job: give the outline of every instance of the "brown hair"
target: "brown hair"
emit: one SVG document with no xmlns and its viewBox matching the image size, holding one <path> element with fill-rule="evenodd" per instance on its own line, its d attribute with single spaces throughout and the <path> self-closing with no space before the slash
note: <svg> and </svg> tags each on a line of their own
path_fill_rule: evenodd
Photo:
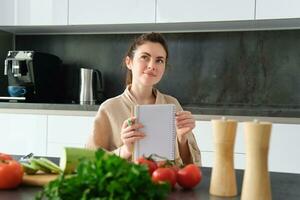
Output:
<svg viewBox="0 0 300 200">
<path fill-rule="evenodd" d="M 126 74 L 126 85 L 128 85 L 132 83 L 132 71 L 127 68 L 126 65 L 126 59 L 127 55 L 130 59 L 133 59 L 134 55 L 135 52 L 137 48 L 147 42 L 150 42 L 157 43 L 161 44 L 166 52 L 166 62 L 167 64 L 168 56 L 168 47 L 166 42 L 163 36 L 159 33 L 151 32 L 152 33 L 147 33 L 143 34 L 136 38 L 134 40 L 127 51 L 127 52 L 124 57 L 123 62 L 123 66 L 125 66 L 127 71 Z"/>
</svg>

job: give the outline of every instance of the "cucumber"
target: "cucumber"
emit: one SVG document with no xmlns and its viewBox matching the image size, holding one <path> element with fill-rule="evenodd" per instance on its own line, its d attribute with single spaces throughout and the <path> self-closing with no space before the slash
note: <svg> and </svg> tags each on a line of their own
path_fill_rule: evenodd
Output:
<svg viewBox="0 0 300 200">
<path fill-rule="evenodd" d="M 35 158 L 31 158 L 30 160 L 30 164 L 36 168 L 46 173 L 51 173 L 51 168 L 50 170 L 48 166 L 45 166 L 44 162 L 41 162 L 39 159 Z"/>
<path fill-rule="evenodd" d="M 79 163 L 81 159 L 85 158 L 86 159 L 95 159 L 95 150 L 92 150 L 84 148 L 68 147 L 64 147 L 63 152 L 60 158 L 60 163 L 59 165 L 61 169 L 65 174 L 69 174 L 74 173 L 76 172 L 76 168 Z"/>
<path fill-rule="evenodd" d="M 61 173 L 62 171 L 58 165 L 57 165 L 53 162 L 46 158 L 43 158 L 43 157 L 39 159 L 40 164 L 41 164 L 45 167 L 51 170 L 52 173 Z"/>
<path fill-rule="evenodd" d="M 20 162 L 23 167 L 25 173 L 31 175 L 36 174 L 36 173 L 38 170 L 39 169 L 34 166 L 28 163 Z"/>
</svg>

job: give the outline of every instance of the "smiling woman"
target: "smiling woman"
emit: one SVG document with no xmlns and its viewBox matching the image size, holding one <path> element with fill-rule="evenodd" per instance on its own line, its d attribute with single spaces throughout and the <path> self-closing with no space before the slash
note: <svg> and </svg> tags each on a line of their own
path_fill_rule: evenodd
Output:
<svg viewBox="0 0 300 200">
<path fill-rule="evenodd" d="M 126 159 L 132 160 L 132 152 L 135 142 L 145 138 L 147 133 L 141 132 L 140 129 L 144 125 L 136 121 L 135 117 L 131 116 L 131 110 L 135 105 L 152 104 L 175 104 L 176 108 L 176 127 L 177 137 L 175 157 L 175 161 L 177 165 L 192 163 L 200 165 L 200 152 L 197 145 L 192 131 L 195 126 L 195 120 L 190 112 L 184 111 L 176 98 L 159 92 L 160 91 L 154 87 L 163 77 L 168 59 L 168 47 L 162 35 L 158 33 L 148 33 L 137 37 L 129 48 L 124 59 L 124 64 L 127 70 L 126 88 L 123 94 L 110 99 L 101 104 L 95 119 L 93 131 L 87 144 L 88 148 L 96 149 L 100 147 L 112 152 Z M 133 123 L 129 126 L 128 119 Z"/>
<path fill-rule="evenodd" d="M 152 85 L 157 84 L 161 79 L 163 75 L 165 70 L 166 52 L 162 46 L 158 43 L 147 42 L 142 45 L 137 49 L 136 48 L 135 53 L 133 59 L 128 56 L 126 58 L 126 65 L 128 69 L 132 74 L 132 78 L 131 82 L 132 86 L 135 86 L 141 84 L 152 87 Z M 133 91 L 136 90 L 132 88 Z"/>
</svg>

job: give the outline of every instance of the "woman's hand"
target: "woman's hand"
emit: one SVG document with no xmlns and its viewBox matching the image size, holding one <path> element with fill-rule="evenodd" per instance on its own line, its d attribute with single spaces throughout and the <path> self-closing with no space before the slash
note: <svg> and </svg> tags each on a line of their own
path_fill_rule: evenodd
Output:
<svg viewBox="0 0 300 200">
<path fill-rule="evenodd" d="M 187 133 L 188 133 L 193 129 L 195 128 L 195 120 L 191 112 L 187 111 L 180 111 L 176 113 L 176 122 L 177 136 L 180 143 L 185 143 L 187 139 Z"/>
<path fill-rule="evenodd" d="M 135 142 L 145 137 L 145 134 L 137 130 L 143 127 L 143 125 L 139 123 L 134 123 L 136 122 L 136 118 L 134 117 L 129 117 L 131 118 L 126 119 L 123 123 L 121 131 L 121 139 L 123 143 L 123 145 L 121 148 L 121 154 L 120 156 L 127 159 L 128 158 L 132 155 L 132 153 L 133 147 Z"/>
</svg>

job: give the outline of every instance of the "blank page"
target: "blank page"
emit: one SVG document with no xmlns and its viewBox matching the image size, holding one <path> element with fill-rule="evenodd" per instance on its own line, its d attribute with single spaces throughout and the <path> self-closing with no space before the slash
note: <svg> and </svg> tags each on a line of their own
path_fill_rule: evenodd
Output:
<svg viewBox="0 0 300 200">
<path fill-rule="evenodd" d="M 137 105 L 135 108 L 135 112 L 138 122 L 145 126 L 139 130 L 145 133 L 146 137 L 136 142 L 134 150 L 134 158 L 136 159 L 142 156 L 148 156 L 151 154 L 156 154 L 165 157 L 170 160 L 175 160 L 175 147 L 176 137 L 175 120 L 175 116 L 176 108 L 174 104 L 154 104 L 152 105 Z"/>
</svg>

